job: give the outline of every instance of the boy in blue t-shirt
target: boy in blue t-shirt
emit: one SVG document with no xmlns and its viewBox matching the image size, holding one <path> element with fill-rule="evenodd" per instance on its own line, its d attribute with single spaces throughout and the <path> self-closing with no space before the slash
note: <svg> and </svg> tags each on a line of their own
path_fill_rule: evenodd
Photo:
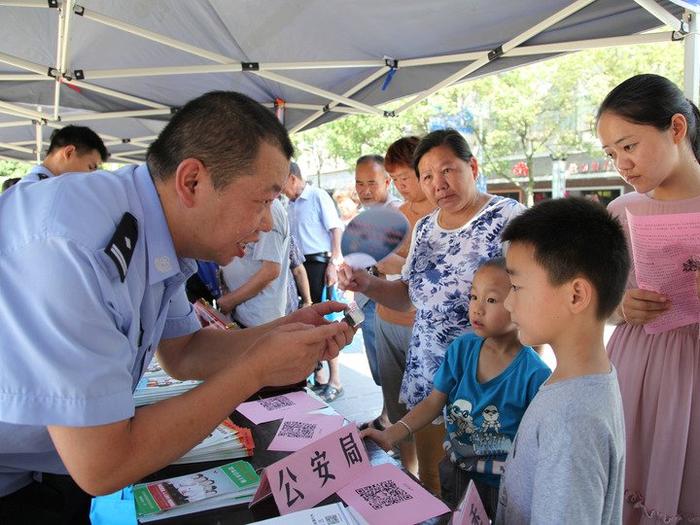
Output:
<svg viewBox="0 0 700 525">
<path fill-rule="evenodd" d="M 447 438 L 444 444 L 446 455 L 440 466 L 441 495 L 443 500 L 455 508 L 466 489 L 470 479 L 474 481 L 483 501 L 488 515 L 493 519 L 496 510 L 501 471 L 522 416 L 541 385 L 550 376 L 550 370 L 531 347 L 523 346 L 518 339 L 517 330 L 503 304 L 510 291 L 510 281 L 503 258 L 486 261 L 475 274 L 470 295 L 469 319 L 475 333 L 460 336 L 448 348 L 443 362 L 434 377 L 434 388 L 429 396 L 395 424 L 382 431 L 368 429 L 362 433 L 363 437 L 370 437 L 386 450 L 431 422 L 445 411 Z"/>
</svg>

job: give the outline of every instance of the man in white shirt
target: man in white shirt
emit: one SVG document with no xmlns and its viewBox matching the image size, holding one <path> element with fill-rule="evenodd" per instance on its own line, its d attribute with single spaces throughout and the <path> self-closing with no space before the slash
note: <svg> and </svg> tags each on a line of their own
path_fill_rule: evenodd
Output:
<svg viewBox="0 0 700 525">
<path fill-rule="evenodd" d="M 312 301 L 316 303 L 321 302 L 324 289 L 337 283 L 337 268 L 342 262 L 342 254 L 340 246 L 342 231 L 342 223 L 331 197 L 325 190 L 306 184 L 298 165 L 291 161 L 289 178 L 283 192 L 290 200 L 288 207 L 290 229 L 305 258 L 304 266 L 308 276 Z M 340 379 L 338 358 L 329 361 L 329 377 L 327 382 L 321 381 L 317 370 L 316 377 L 319 395 L 329 403 L 344 393 Z"/>
</svg>

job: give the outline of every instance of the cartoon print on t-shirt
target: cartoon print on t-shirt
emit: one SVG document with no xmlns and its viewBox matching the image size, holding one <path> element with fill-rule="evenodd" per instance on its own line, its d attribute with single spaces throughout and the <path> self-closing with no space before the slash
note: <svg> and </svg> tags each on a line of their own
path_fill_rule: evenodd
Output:
<svg viewBox="0 0 700 525">
<path fill-rule="evenodd" d="M 447 422 L 457 426 L 459 430 L 456 435 L 460 436 L 466 434 L 471 434 L 477 430 L 470 413 L 472 409 L 472 405 L 468 400 L 458 399 L 449 406 L 446 415 Z"/>
<path fill-rule="evenodd" d="M 499 433 L 501 428 L 499 409 L 494 405 L 488 405 L 482 411 L 480 416 L 482 420 L 478 425 L 479 415 L 475 418 L 472 414 L 473 405 L 469 400 L 459 399 L 448 405 L 446 412 L 450 441 L 450 455 L 454 456 L 453 461 L 458 455 L 463 468 L 471 469 L 476 467 L 477 461 L 490 457 L 507 454 L 511 447 L 511 439 L 506 435 Z"/>
<path fill-rule="evenodd" d="M 499 414 L 497 407 L 493 405 L 489 405 L 484 409 L 482 413 L 483 421 L 481 429 L 483 432 L 487 432 L 489 430 L 494 430 L 496 433 L 500 431 L 500 424 L 498 420 Z"/>
</svg>

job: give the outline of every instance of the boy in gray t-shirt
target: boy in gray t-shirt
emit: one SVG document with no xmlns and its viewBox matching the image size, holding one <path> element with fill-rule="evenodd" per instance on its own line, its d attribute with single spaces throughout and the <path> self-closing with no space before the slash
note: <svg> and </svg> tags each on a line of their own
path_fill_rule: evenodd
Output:
<svg viewBox="0 0 700 525">
<path fill-rule="evenodd" d="M 622 518 L 625 441 L 622 406 L 616 372 L 609 362 L 603 343 L 604 322 L 621 301 L 630 263 L 624 235 L 618 222 L 600 205 L 581 199 L 560 199 L 541 203 L 511 221 L 501 237 L 511 243 L 505 258 L 511 278 L 511 292 L 505 303 L 520 331 L 520 340 L 526 345 L 551 344 L 557 360 L 557 367 L 548 381 L 543 385 L 526 411 L 507 459 L 502 477 L 496 523 L 509 525 L 534 523 L 619 524 Z"/>
</svg>

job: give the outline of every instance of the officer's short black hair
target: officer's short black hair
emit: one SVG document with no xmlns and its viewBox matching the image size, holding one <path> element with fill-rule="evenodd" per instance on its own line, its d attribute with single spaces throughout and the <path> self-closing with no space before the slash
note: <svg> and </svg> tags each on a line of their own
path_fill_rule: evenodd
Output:
<svg viewBox="0 0 700 525">
<path fill-rule="evenodd" d="M 626 240 L 620 223 L 601 204 L 579 198 L 566 198 L 544 201 L 527 210 L 510 222 L 502 234 L 502 240 L 534 246 L 534 259 L 547 272 L 551 285 L 558 286 L 581 275 L 591 282 L 598 296 L 597 315 L 600 320 L 610 316 L 622 299 L 630 267 L 630 260 Z"/>
<path fill-rule="evenodd" d="M 90 128 L 83 126 L 68 125 L 60 129 L 54 130 L 50 138 L 50 144 L 47 151 L 47 155 L 58 149 L 71 145 L 75 147 L 80 154 L 84 154 L 94 150 L 98 152 L 103 162 L 107 161 L 109 154 L 107 149 L 101 138 Z"/>
<path fill-rule="evenodd" d="M 229 91 L 212 91 L 192 100 L 175 113 L 172 118 L 149 148 L 147 154 L 147 163 L 152 176 L 164 180 L 174 175 L 178 165 L 186 158 L 196 158 L 211 170 L 214 187 L 218 189 L 224 188 L 237 176 L 246 172 L 256 158 L 261 142 L 265 141 L 279 148 L 288 160 L 293 155 L 293 147 L 286 130 L 273 113 L 246 95 Z"/>
</svg>

